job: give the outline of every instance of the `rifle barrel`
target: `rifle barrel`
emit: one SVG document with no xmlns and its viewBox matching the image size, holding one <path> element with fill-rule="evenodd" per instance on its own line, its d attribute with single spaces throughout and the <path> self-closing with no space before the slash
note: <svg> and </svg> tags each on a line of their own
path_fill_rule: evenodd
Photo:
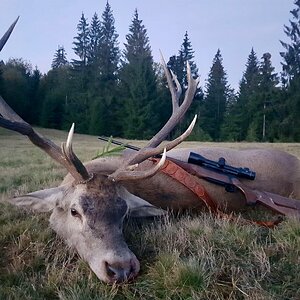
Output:
<svg viewBox="0 0 300 300">
<path fill-rule="evenodd" d="M 126 144 L 128 143 L 123 143 L 119 141 L 115 140 L 111 138 L 103 137 L 105 136 L 101 136 L 97 138 L 100 140 L 104 140 L 102 141 L 110 142 L 117 145 L 123 146 L 127 148 L 132 150 L 139 151 L 140 149 L 141 148 L 132 145 Z"/>
</svg>

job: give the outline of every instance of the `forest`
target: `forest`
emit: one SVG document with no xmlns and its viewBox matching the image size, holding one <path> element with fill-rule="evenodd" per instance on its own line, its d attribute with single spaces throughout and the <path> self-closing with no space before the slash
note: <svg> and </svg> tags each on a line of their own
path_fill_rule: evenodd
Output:
<svg viewBox="0 0 300 300">
<path fill-rule="evenodd" d="M 111 5 L 107 2 L 104 10 L 100 17 L 96 12 L 90 20 L 82 13 L 77 26 L 77 33 L 73 40 L 73 49 L 77 59 L 68 61 L 66 52 L 63 46 L 59 46 L 54 54 L 51 69 L 47 74 L 43 74 L 22 58 L 12 58 L 5 62 L 0 61 L 0 93 L 10 106 L 30 124 L 48 128 L 69 129 L 71 123 L 76 122 L 76 132 L 81 133 L 138 139 L 148 139 L 161 128 L 168 118 L 172 110 L 170 96 L 161 66 L 153 60 L 150 42 L 143 22 L 136 9 L 131 22 L 123 51 L 120 47 Z M 196 113 L 201 115 L 190 139 L 201 141 L 247 141 L 270 142 L 300 142 L 300 0 L 296 0 L 288 24 L 283 26 L 288 42 L 281 41 L 282 72 L 275 73 L 270 53 L 264 53 L 260 59 L 253 46 L 245 63 L 245 69 L 237 90 L 230 87 L 223 62 L 221 49 L 217 49 L 204 88 L 198 88 L 191 107 L 185 120 L 172 135 L 176 135 L 186 126 Z M 174 55 L 167 59 L 167 65 L 173 71 L 184 90 L 187 88 L 186 69 L 186 61 L 190 63 L 193 77 L 197 77 L 199 72 L 194 59 L 194 53 L 191 41 L 186 31 L 178 51 L 174 50 Z"/>
</svg>

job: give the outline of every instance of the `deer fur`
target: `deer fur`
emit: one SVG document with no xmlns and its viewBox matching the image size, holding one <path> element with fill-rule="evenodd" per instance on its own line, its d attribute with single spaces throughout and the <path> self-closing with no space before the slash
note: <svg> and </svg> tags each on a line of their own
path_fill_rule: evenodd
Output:
<svg viewBox="0 0 300 300">
<path fill-rule="evenodd" d="M 285 152 L 274 149 L 249 149 L 239 150 L 226 148 L 210 147 L 199 147 L 192 149 L 181 148 L 172 150 L 167 153 L 168 156 L 187 162 L 190 151 L 200 154 L 209 159 L 217 161 L 220 157 L 224 157 L 229 165 L 247 167 L 256 172 L 256 177 L 254 181 L 243 179 L 240 180 L 251 188 L 266 191 L 288 197 L 292 197 L 296 199 L 300 199 L 300 160 L 296 157 Z M 175 211 L 180 211 L 185 209 L 189 209 L 201 211 L 205 204 L 192 192 L 180 183 L 161 172 L 153 176 L 153 177 L 137 181 L 124 181 L 123 185 L 127 190 L 152 204 L 157 207 L 164 209 L 171 209 Z M 198 182 L 203 185 L 210 195 L 217 203 L 220 209 L 228 212 L 237 211 L 242 211 L 247 209 L 245 200 L 243 195 L 238 192 L 232 193 L 228 192 L 222 187 L 204 180 L 197 178 Z M 103 172 L 107 174 L 114 171 L 121 162 L 121 158 L 101 158 L 86 164 L 87 169 L 91 172 Z M 141 164 L 140 169 L 151 167 L 152 161 L 147 161 Z M 66 177 L 65 182 L 70 178 Z"/>
</svg>

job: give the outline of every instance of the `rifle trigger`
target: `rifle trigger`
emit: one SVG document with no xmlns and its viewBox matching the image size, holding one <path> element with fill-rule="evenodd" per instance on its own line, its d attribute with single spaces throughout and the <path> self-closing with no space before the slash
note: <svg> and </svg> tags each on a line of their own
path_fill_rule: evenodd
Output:
<svg viewBox="0 0 300 300">
<path fill-rule="evenodd" d="M 218 161 L 218 164 L 220 168 L 224 168 L 225 164 L 226 166 L 226 161 L 224 157 L 220 157 Z"/>
<path fill-rule="evenodd" d="M 230 184 L 226 184 L 225 186 L 225 190 L 228 192 L 232 193 L 236 192 L 236 187 L 234 185 Z"/>
</svg>

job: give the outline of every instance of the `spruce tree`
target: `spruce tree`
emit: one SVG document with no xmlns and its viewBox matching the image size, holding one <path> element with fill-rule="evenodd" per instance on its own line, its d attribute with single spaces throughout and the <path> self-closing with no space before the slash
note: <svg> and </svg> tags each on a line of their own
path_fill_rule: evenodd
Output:
<svg viewBox="0 0 300 300">
<path fill-rule="evenodd" d="M 228 101 L 230 93 L 230 88 L 227 81 L 227 75 L 224 69 L 222 62 L 222 57 L 219 48 L 213 60 L 213 63 L 209 75 L 206 86 L 206 92 L 201 120 L 203 130 L 215 141 L 219 140 L 221 136 L 221 126 L 223 122 Z"/>
<path fill-rule="evenodd" d="M 194 51 L 193 51 L 191 42 L 188 36 L 188 35 L 187 31 L 184 36 L 184 39 L 180 49 L 177 56 L 174 55 L 170 57 L 170 58 L 167 65 L 176 75 L 179 82 L 185 90 L 187 86 L 187 70 L 186 68 L 187 64 L 187 60 L 189 63 L 191 68 L 191 72 L 193 77 L 196 78 L 198 77 L 198 69 L 194 61 L 193 62 L 194 55 Z"/>
<path fill-rule="evenodd" d="M 131 24 L 129 28 L 129 32 L 126 36 L 124 59 L 121 72 L 121 80 L 120 84 L 123 101 L 123 134 L 129 138 L 149 138 L 155 133 L 160 125 L 158 120 L 160 120 L 157 109 L 158 94 L 157 93 L 157 83 L 156 76 L 153 65 L 153 60 L 146 29 L 139 17 L 137 10 L 135 10 L 134 16 Z"/>
<path fill-rule="evenodd" d="M 284 61 L 282 64 L 283 67 L 282 78 L 284 89 L 285 110 L 286 112 L 285 116 L 280 126 L 283 134 L 287 140 L 300 142 L 300 117 L 299 119 L 300 111 L 300 41 L 300 0 L 296 0 L 294 3 L 296 7 L 291 11 L 292 19 L 289 26 L 285 25 L 284 27 L 284 31 L 290 40 L 289 43 L 281 41 L 281 43 L 285 51 L 280 53 Z"/>
<path fill-rule="evenodd" d="M 186 89 L 188 84 L 187 79 L 187 62 L 189 62 L 191 69 L 191 73 L 194 78 L 198 78 L 198 69 L 196 64 L 193 59 L 194 57 L 194 53 L 191 42 L 189 38 L 188 33 L 186 31 L 184 38 L 177 56 L 175 55 L 171 56 L 167 64 L 176 76 L 181 86 L 183 91 L 180 103 L 182 103 Z M 171 134 L 171 136 L 177 135 L 188 126 L 195 114 L 199 114 L 201 111 L 201 106 L 203 98 L 203 93 L 201 88 L 199 87 L 196 92 L 195 97 L 192 104 L 183 121 L 179 125 Z M 195 139 L 203 138 L 203 131 L 198 126 L 199 122 L 193 130 L 192 138 Z"/>
<path fill-rule="evenodd" d="M 88 90 L 90 79 L 89 68 L 88 64 L 89 60 L 90 48 L 90 44 L 89 25 L 83 13 L 77 26 L 78 33 L 74 38 L 74 45 L 73 49 L 75 54 L 80 58 L 76 60 L 72 60 L 72 71 L 70 74 L 70 82 L 69 80 L 70 93 L 68 96 L 68 104 L 66 107 L 65 116 L 66 114 L 65 121 L 67 123 L 76 122 L 76 128 L 77 132 L 88 132 L 89 122 L 90 118 L 89 113 L 90 102 L 89 89 Z"/>
<path fill-rule="evenodd" d="M 281 134 L 278 131 L 279 126 L 278 126 L 281 119 L 281 114 L 282 104 L 279 100 L 279 90 L 278 86 L 279 80 L 277 73 L 275 73 L 275 69 L 272 65 L 270 53 L 264 53 L 262 57 L 262 61 L 260 65 L 260 91 L 258 99 L 258 106 L 262 106 L 262 110 L 257 110 L 257 117 L 261 126 L 261 131 L 259 130 L 258 136 L 258 140 L 267 141 L 272 141 L 279 138 Z"/>
<path fill-rule="evenodd" d="M 96 134 L 115 135 L 120 135 L 120 127 L 118 123 L 119 118 L 115 115 L 118 109 L 117 80 L 118 67 L 120 59 L 120 52 L 118 44 L 118 34 L 116 33 L 114 16 L 111 7 L 107 1 L 100 25 L 98 48 L 96 60 L 92 70 L 92 77 L 94 81 L 93 89 L 92 93 L 93 97 L 93 101 L 91 108 L 90 133 Z"/>
<path fill-rule="evenodd" d="M 284 31 L 288 38 L 290 38 L 290 43 L 280 41 L 285 50 L 285 51 L 280 53 L 284 61 L 282 64 L 283 70 L 283 83 L 286 84 L 288 83 L 296 77 L 299 77 L 300 71 L 300 0 L 296 0 L 294 3 L 297 7 L 290 11 L 292 15 L 292 20 L 290 20 L 290 26 L 284 25 Z"/>
<path fill-rule="evenodd" d="M 262 60 L 259 67 L 258 83 L 249 100 L 245 107 L 247 111 L 249 118 L 249 126 L 247 132 L 247 140 L 254 141 L 265 141 L 271 139 L 270 133 L 271 133 L 270 129 L 272 120 L 275 112 L 274 107 L 276 100 L 276 96 L 277 90 L 276 86 L 278 83 L 278 79 L 271 62 L 271 53 L 266 53 L 262 55 Z"/>
<path fill-rule="evenodd" d="M 74 46 L 73 49 L 75 53 L 79 58 L 79 60 L 73 60 L 73 66 L 81 68 L 86 66 L 87 65 L 90 49 L 90 44 L 89 25 L 83 13 L 82 14 L 80 20 L 77 26 L 77 28 L 78 32 L 76 37 L 74 37 L 74 43 L 73 41 Z"/>
<path fill-rule="evenodd" d="M 233 108 L 233 114 L 231 117 L 231 121 L 235 123 L 235 126 L 231 127 L 237 132 L 237 128 L 239 129 L 238 133 L 235 137 L 237 141 L 241 141 L 246 139 L 249 132 L 249 126 L 253 119 L 254 114 L 257 110 L 254 104 L 256 100 L 259 90 L 260 79 L 259 62 L 256 54 L 253 48 L 252 48 L 248 57 L 246 65 L 246 69 L 241 80 L 239 87 L 239 92 L 236 104 Z"/>
<path fill-rule="evenodd" d="M 59 68 L 59 67 L 68 65 L 68 61 L 66 55 L 67 55 L 63 46 L 58 46 L 58 48 L 55 53 L 54 56 L 53 60 L 51 65 L 52 69 Z"/>
<path fill-rule="evenodd" d="M 99 46 L 101 34 L 101 28 L 100 21 L 98 17 L 97 13 L 95 13 L 91 21 L 89 31 L 89 47 L 88 60 L 89 64 L 97 64 L 97 58 L 99 54 Z"/>
<path fill-rule="evenodd" d="M 111 7 L 107 1 L 105 9 L 102 15 L 102 18 L 100 34 L 100 56 L 101 76 L 106 79 L 115 79 L 118 70 L 118 66 L 120 57 L 120 52 L 118 40 L 118 35 L 116 32 L 115 21 Z"/>
</svg>

